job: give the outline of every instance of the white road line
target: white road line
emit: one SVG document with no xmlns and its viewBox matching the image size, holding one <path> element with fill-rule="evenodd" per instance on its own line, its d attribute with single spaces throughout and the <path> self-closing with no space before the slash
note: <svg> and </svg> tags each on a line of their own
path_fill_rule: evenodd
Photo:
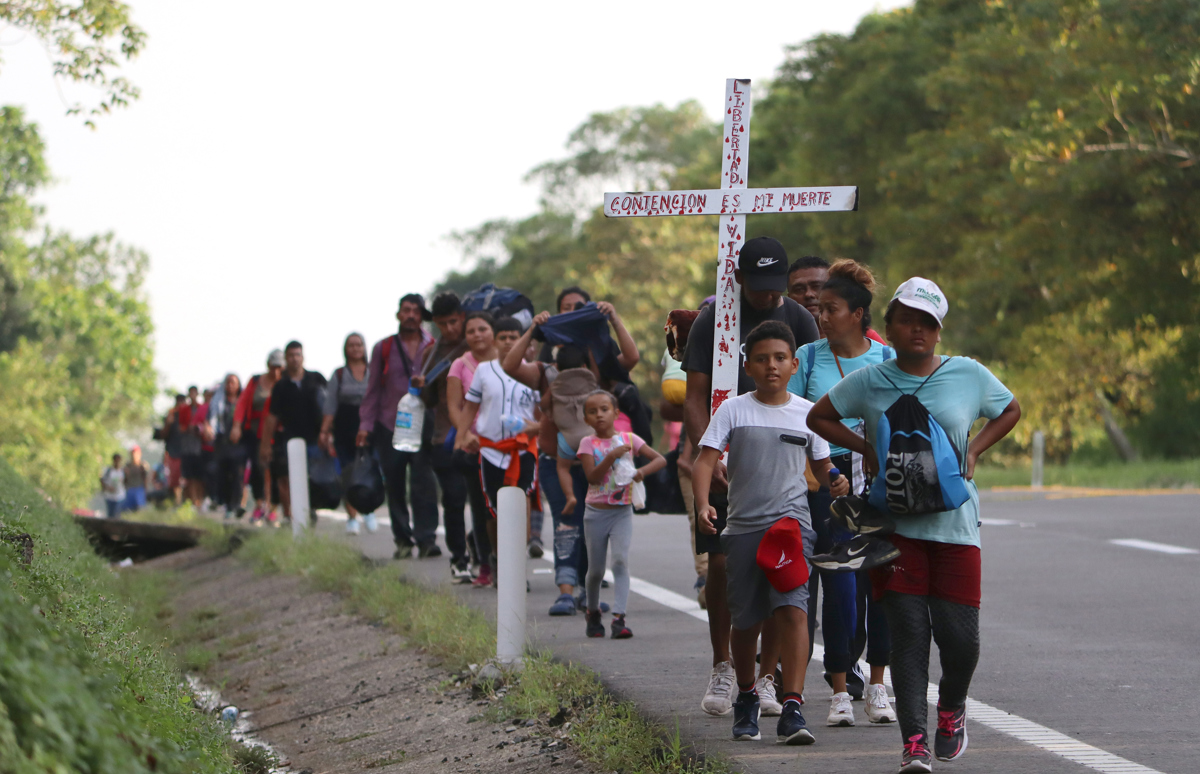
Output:
<svg viewBox="0 0 1200 774">
<path fill-rule="evenodd" d="M 1148 541 L 1137 539 L 1115 539 L 1108 542 L 1116 545 L 1174 555 L 1188 555 L 1200 553 L 1200 550 L 1179 546 Z"/>
<path fill-rule="evenodd" d="M 1156 770 L 1120 757 L 1096 747 L 1079 741 L 1059 732 L 974 699 L 968 698 L 968 718 L 1038 748 L 1104 774 L 1163 774 Z M 630 588 L 632 592 L 670 608 L 707 622 L 707 614 L 694 598 L 685 596 L 639 578 L 631 577 Z M 1171 549 L 1170 553 L 1198 553 L 1194 550 L 1151 543 L 1152 550 Z M 927 702 L 936 706 L 938 698 L 938 685 L 930 683 L 927 689 Z M 824 652 L 821 645 L 813 644 L 813 661 L 822 661 Z M 1145 541 L 1110 541 L 1118 544 L 1141 543 Z M 891 686 L 890 671 L 885 671 L 885 682 Z M 610 569 L 604 576 L 612 583 L 612 574 Z M 553 563 L 553 557 L 543 557 L 544 561 Z"/>
<path fill-rule="evenodd" d="M 979 520 L 982 525 L 987 526 L 1014 526 L 1018 524 L 1017 520 L 988 518 L 981 517 Z"/>
</svg>

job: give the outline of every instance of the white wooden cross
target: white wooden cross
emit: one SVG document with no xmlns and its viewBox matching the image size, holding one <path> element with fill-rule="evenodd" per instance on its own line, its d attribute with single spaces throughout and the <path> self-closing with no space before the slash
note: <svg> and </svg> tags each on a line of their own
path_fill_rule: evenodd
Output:
<svg viewBox="0 0 1200 774">
<path fill-rule="evenodd" d="M 714 340 L 711 409 L 714 414 L 722 401 L 737 393 L 740 352 L 740 288 L 733 275 L 745 236 L 745 215 L 750 214 L 847 211 L 857 210 L 857 186 L 747 189 L 748 146 L 751 99 L 749 79 L 727 79 L 726 84 L 726 112 L 724 122 L 724 150 L 721 190 L 605 193 L 604 213 L 608 217 L 638 217 L 680 215 L 720 215 Z"/>
</svg>

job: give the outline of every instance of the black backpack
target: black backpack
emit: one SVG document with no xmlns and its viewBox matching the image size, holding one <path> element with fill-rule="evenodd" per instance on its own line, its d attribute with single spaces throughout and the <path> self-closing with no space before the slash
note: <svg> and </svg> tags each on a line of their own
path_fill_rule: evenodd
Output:
<svg viewBox="0 0 1200 774">
<path fill-rule="evenodd" d="M 915 395 L 950 358 L 945 358 L 935 371 L 911 394 L 903 393 L 886 374 L 880 373 L 900 393 L 900 397 L 881 415 L 877 425 L 876 442 L 879 472 L 871 487 L 869 503 L 879 510 L 900 515 L 918 515 L 955 510 L 969 499 L 970 493 L 962 473 L 962 457 L 944 430 Z"/>
</svg>

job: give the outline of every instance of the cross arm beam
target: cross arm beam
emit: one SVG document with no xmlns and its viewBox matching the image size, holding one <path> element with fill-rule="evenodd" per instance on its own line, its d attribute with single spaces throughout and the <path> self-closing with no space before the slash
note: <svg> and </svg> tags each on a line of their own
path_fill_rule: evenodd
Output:
<svg viewBox="0 0 1200 774">
<path fill-rule="evenodd" d="M 605 194 L 604 215 L 611 218 L 680 215 L 739 215 L 768 213 L 856 211 L 858 203 L 858 186 L 828 186 L 799 188 L 723 189 L 610 193 Z"/>
</svg>

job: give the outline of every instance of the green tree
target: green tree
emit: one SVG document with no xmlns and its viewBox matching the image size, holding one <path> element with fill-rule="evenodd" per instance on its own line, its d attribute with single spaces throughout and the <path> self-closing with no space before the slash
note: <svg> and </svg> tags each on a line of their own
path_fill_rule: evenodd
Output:
<svg viewBox="0 0 1200 774">
<path fill-rule="evenodd" d="M 105 114 L 139 96 L 139 90 L 127 79 L 116 74 L 121 59 L 131 60 L 143 49 L 146 38 L 145 32 L 131 21 L 129 6 L 117 0 L 76 0 L 70 3 L 59 0 L 0 0 L 0 20 L 31 33 L 40 39 L 50 53 L 55 75 L 96 87 L 102 93 L 99 101 L 90 107 L 78 102 L 68 107 L 68 114 L 86 115 L 85 124 L 94 128 L 92 117 Z"/>
</svg>

